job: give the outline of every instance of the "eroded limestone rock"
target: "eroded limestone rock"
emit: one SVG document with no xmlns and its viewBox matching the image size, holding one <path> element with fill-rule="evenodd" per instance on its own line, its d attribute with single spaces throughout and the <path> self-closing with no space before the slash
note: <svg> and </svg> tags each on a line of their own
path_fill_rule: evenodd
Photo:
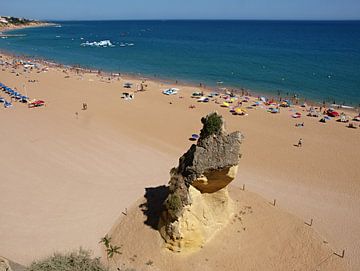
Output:
<svg viewBox="0 0 360 271">
<path fill-rule="evenodd" d="M 11 267 L 8 260 L 5 258 L 0 256 L 0 271 L 12 271 Z"/>
<path fill-rule="evenodd" d="M 203 127 L 197 144 L 192 145 L 188 151 L 180 158 L 178 167 L 171 170 L 171 178 L 169 182 L 169 195 L 164 204 L 164 210 L 161 217 L 159 227 L 160 232 L 165 241 L 167 247 L 172 250 L 177 252 L 193 250 L 201 247 L 220 229 L 227 224 L 232 215 L 233 205 L 231 200 L 228 195 L 227 186 L 236 177 L 237 169 L 240 157 L 240 147 L 242 136 L 239 131 L 227 135 L 224 126 L 224 121 L 222 117 L 215 112 L 210 114 L 202 119 Z"/>
</svg>

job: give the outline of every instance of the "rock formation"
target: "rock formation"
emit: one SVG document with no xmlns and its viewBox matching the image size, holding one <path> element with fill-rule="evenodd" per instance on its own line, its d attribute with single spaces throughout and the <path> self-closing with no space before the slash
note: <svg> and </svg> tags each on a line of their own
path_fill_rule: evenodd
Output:
<svg viewBox="0 0 360 271">
<path fill-rule="evenodd" d="M 0 271 L 24 271 L 26 270 L 25 266 L 23 266 L 17 263 L 7 259 L 4 257 L 0 256 Z"/>
<path fill-rule="evenodd" d="M 171 178 L 169 184 L 169 194 L 164 203 L 164 210 L 160 218 L 159 229 L 162 237 L 164 238 L 166 245 L 170 250 L 179 252 L 186 251 L 190 251 L 201 247 L 220 229 L 227 224 L 233 213 L 233 204 L 228 195 L 227 185 L 235 178 L 240 157 L 240 147 L 242 136 L 239 131 L 227 135 L 224 126 L 224 121 L 221 116 L 214 112 L 201 119 L 203 125 L 197 145 L 193 144 L 187 152 L 180 158 L 178 167 L 171 170 Z"/>
<path fill-rule="evenodd" d="M 11 267 L 8 260 L 7 259 L 0 256 L 0 271 L 12 271 Z"/>
</svg>

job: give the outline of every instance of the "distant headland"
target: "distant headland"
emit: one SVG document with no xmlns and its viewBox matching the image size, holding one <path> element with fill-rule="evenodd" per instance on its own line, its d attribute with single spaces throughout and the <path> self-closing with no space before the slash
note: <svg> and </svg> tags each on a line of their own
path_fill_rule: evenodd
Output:
<svg viewBox="0 0 360 271">
<path fill-rule="evenodd" d="M 23 28 L 34 27 L 47 26 L 52 25 L 54 24 L 48 22 L 42 21 L 32 20 L 30 19 L 20 18 L 9 16 L 1 16 L 0 14 L 0 36 L 9 36 L 9 34 L 5 34 L 2 32 Z"/>
</svg>

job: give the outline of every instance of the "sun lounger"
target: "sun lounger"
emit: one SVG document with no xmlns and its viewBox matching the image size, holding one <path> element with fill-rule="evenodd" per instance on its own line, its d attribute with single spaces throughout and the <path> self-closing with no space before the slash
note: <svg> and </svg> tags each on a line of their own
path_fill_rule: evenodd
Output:
<svg viewBox="0 0 360 271">
<path fill-rule="evenodd" d="M 31 108 L 43 106 L 45 105 L 45 101 L 41 100 L 32 100 L 32 101 L 28 103 L 28 107 Z"/>
</svg>

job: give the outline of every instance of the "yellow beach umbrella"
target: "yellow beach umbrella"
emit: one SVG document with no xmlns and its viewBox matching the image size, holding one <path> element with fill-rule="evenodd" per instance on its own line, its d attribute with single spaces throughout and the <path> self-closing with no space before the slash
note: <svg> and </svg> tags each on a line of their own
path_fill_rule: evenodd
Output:
<svg viewBox="0 0 360 271">
<path fill-rule="evenodd" d="M 235 111 L 237 114 L 245 114 L 246 112 L 244 109 L 240 108 L 236 108 Z"/>
<path fill-rule="evenodd" d="M 229 107 L 231 105 L 227 102 L 223 102 L 222 106 L 225 107 Z"/>
</svg>

